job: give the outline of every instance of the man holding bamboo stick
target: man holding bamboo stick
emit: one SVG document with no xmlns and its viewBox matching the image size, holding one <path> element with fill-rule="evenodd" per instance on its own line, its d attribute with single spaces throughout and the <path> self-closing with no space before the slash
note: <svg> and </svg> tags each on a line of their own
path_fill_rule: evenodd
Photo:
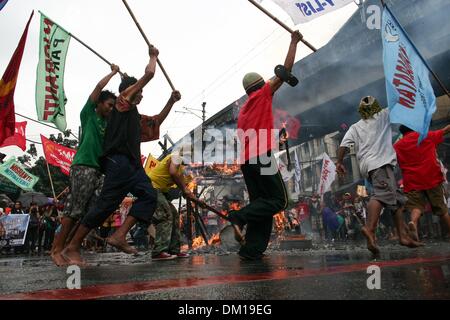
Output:
<svg viewBox="0 0 450 320">
<path fill-rule="evenodd" d="M 179 91 L 174 91 L 166 106 L 158 116 L 153 117 L 141 116 L 136 108 L 142 99 L 142 90 L 154 76 L 159 52 L 155 47 L 151 46 L 149 50 L 150 61 L 145 70 L 144 76 L 137 81 L 133 78 L 125 77 L 119 87 L 120 94 L 112 111 L 106 130 L 103 155 L 102 156 L 102 168 L 106 175 L 103 189 L 96 205 L 82 220 L 80 226 L 69 245 L 63 252 L 63 256 L 72 264 L 81 265 L 85 264 L 80 255 L 80 248 L 83 240 L 90 230 L 101 225 L 110 214 L 114 212 L 127 194 L 131 192 L 138 199 L 134 204 L 123 224 L 112 236 L 107 239 L 107 243 L 126 253 L 133 254 L 137 253 L 136 249 L 128 245 L 126 238 L 127 233 L 138 221 L 143 223 L 150 224 L 157 203 L 157 194 L 143 168 L 141 162 L 140 143 L 153 140 L 159 133 L 159 125 L 168 113 L 175 102 L 181 98 Z"/>
<path fill-rule="evenodd" d="M 68 263 L 61 254 L 67 239 L 74 227 L 76 222 L 82 219 L 95 202 L 101 190 L 103 183 L 103 176 L 100 170 L 100 163 L 99 159 L 103 150 L 103 143 L 107 122 L 107 118 L 115 104 L 116 100 L 116 96 L 111 91 L 103 90 L 109 82 L 119 71 L 119 67 L 113 64 L 111 67 L 111 72 L 100 81 L 93 90 L 80 114 L 82 133 L 78 150 L 74 158 L 70 171 L 70 192 L 69 201 L 66 205 L 63 218 L 61 222 L 61 231 L 57 234 L 53 243 L 51 255 L 53 261 L 58 267 Z"/>
</svg>

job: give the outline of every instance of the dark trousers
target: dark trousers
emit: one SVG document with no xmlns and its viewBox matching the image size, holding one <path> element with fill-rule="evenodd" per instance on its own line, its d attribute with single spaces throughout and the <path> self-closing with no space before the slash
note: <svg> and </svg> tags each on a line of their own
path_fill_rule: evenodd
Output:
<svg viewBox="0 0 450 320">
<path fill-rule="evenodd" d="M 246 243 L 240 248 L 240 254 L 244 256 L 248 256 L 257 258 L 262 256 L 268 245 L 272 230 L 273 216 L 286 208 L 288 204 L 288 196 L 280 173 L 275 166 L 270 175 L 260 170 L 267 169 L 270 165 L 264 165 L 260 163 L 254 164 L 245 163 L 241 168 L 250 198 L 250 204 L 236 212 L 236 216 L 243 224 L 247 224 L 246 236 L 245 237 Z M 273 166 L 277 163 L 272 158 Z"/>
<path fill-rule="evenodd" d="M 156 208 L 157 198 L 157 194 L 151 183 L 150 179 L 146 174 L 142 166 L 132 163 L 129 158 L 123 155 L 114 155 L 108 157 L 105 162 L 105 178 L 103 188 L 95 206 L 91 209 L 83 219 L 82 224 L 91 229 L 99 227 L 119 206 L 128 193 L 132 193 L 138 200 L 133 205 L 129 213 L 129 215 L 141 222 L 150 223 L 151 219 Z"/>
<path fill-rule="evenodd" d="M 26 238 L 25 245 L 27 249 L 26 250 L 31 253 L 33 253 L 34 252 L 36 248 L 36 244 L 38 239 L 38 228 L 37 226 L 35 227 L 28 228 Z"/>
</svg>

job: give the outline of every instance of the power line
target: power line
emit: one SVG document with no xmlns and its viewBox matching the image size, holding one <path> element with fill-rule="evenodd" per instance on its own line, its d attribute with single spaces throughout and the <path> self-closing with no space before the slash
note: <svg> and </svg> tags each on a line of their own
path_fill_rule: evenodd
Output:
<svg viewBox="0 0 450 320">
<path fill-rule="evenodd" d="M 17 115 L 24 118 L 36 123 L 43 125 L 48 127 L 59 131 L 59 129 L 55 127 L 42 122 L 36 120 L 23 115 L 18 113 L 14 113 Z M 76 138 L 78 140 L 79 140 L 77 136 L 71 132 L 69 133 Z"/>
<path fill-rule="evenodd" d="M 185 108 L 191 104 L 195 101 L 202 95 L 204 95 L 206 89 L 210 88 L 223 77 L 231 71 L 238 65 L 249 55 L 258 47 L 262 44 L 279 30 L 279 28 L 275 28 L 271 33 L 259 42 L 254 46 L 245 54 L 240 58 L 229 68 L 224 72 L 221 74 L 199 93 L 192 98 L 183 108 Z M 180 117 L 177 116 L 172 122 L 172 124 L 176 122 L 175 121 Z M 278 37 L 273 41 L 271 43 L 279 39 L 279 37 Z M 228 77 L 225 79 L 227 80 L 230 78 Z M 219 83 L 221 84 L 225 81 L 223 81 Z"/>
</svg>

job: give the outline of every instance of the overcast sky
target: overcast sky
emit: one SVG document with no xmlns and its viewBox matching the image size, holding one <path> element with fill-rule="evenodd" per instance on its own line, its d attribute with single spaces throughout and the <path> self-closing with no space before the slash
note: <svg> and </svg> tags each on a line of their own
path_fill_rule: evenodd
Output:
<svg viewBox="0 0 450 320">
<path fill-rule="evenodd" d="M 183 97 L 162 126 L 161 135 L 168 133 L 175 142 L 201 123 L 200 119 L 191 114 L 175 113 L 185 107 L 200 109 L 203 101 L 207 102 L 207 118 L 213 115 L 244 94 L 240 79 L 248 72 L 255 71 L 267 78 L 272 77 L 274 66 L 284 62 L 291 35 L 245 0 L 127 0 L 150 40 L 160 51 L 160 59 L 177 89 L 181 91 Z M 18 43 L 31 11 L 36 11 L 30 27 L 15 94 L 16 112 L 36 119 L 35 98 L 36 69 L 38 61 L 40 10 L 61 26 L 85 42 L 129 74 L 140 78 L 148 61 L 148 49 L 121 0 L 10 0 L 0 13 L 0 74 L 4 72 Z M 66 63 L 65 89 L 68 100 L 66 107 L 68 128 L 78 133 L 80 111 L 97 82 L 110 71 L 110 67 L 72 38 Z M 327 43 L 358 7 L 354 4 L 305 24 L 295 27 L 285 12 L 268 0 L 264 0 L 263 5 L 279 18 L 293 28 L 300 30 L 308 41 L 318 48 Z M 155 77 L 144 90 L 144 98 L 139 107 L 140 113 L 150 115 L 159 113 L 171 94 L 171 89 L 159 69 Z M 57 131 L 28 121 L 27 138 L 40 142 L 40 134 L 48 135 Z M 156 141 L 141 145 L 144 156 L 150 152 L 157 156 L 162 152 Z M 0 148 L 0 151 L 9 155 L 22 155 L 21 150 L 16 147 Z M 297 57 L 297 61 L 312 52 L 300 43 Z M 117 75 L 106 88 L 117 92 L 120 79 Z M 37 146 L 38 152 L 42 155 L 42 148 Z M 23 121 L 18 115 L 15 121 Z"/>
</svg>

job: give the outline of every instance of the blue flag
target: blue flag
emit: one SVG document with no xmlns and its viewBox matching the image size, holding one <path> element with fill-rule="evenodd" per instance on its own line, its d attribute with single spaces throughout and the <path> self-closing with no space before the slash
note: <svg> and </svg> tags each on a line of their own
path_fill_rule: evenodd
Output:
<svg viewBox="0 0 450 320">
<path fill-rule="evenodd" d="M 8 1 L 9 0 L 0 0 L 0 10 L 2 10 L 4 6 L 5 6 Z"/>
<path fill-rule="evenodd" d="M 402 124 L 419 133 L 419 143 L 427 136 L 432 116 L 436 109 L 436 98 L 429 77 L 429 70 L 424 59 L 411 41 L 402 27 L 386 5 L 383 12 L 382 27 L 382 38 L 384 53 L 384 66 L 388 104 L 390 111 L 390 119 L 391 123 L 395 123 Z"/>
</svg>

